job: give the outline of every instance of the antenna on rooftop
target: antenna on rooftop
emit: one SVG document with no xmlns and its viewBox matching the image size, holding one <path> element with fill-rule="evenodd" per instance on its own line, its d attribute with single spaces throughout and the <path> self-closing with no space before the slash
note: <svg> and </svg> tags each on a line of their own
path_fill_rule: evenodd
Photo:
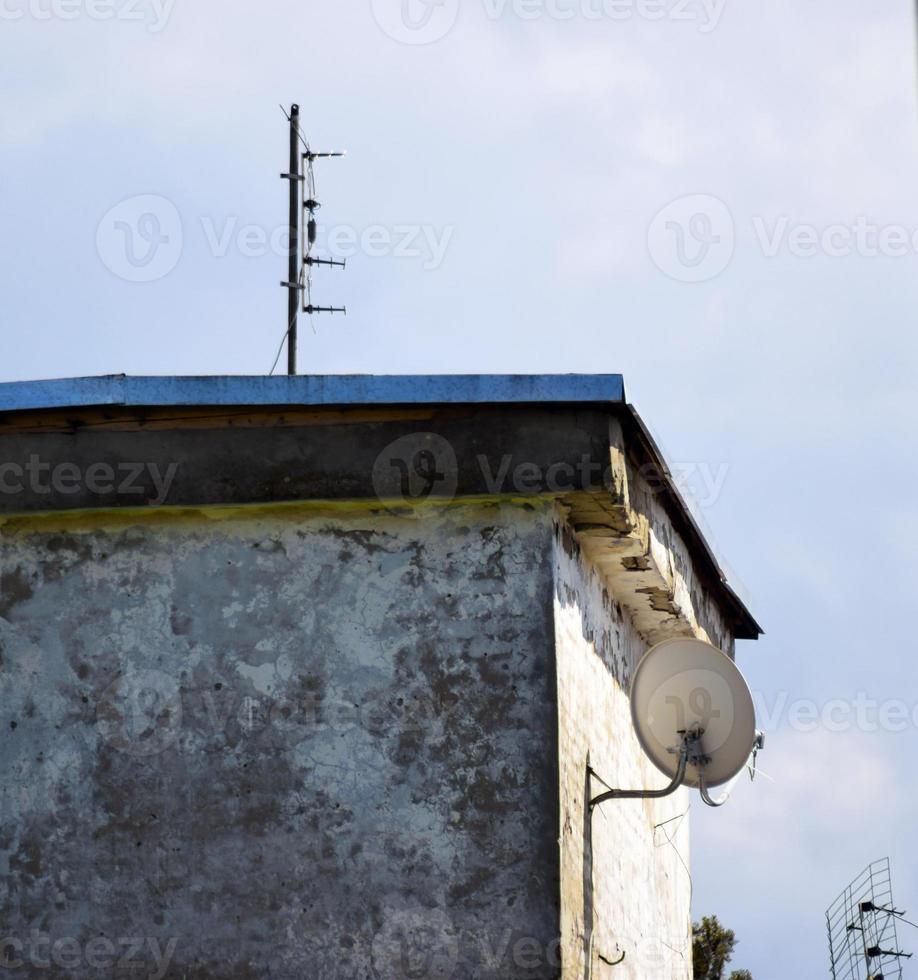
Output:
<svg viewBox="0 0 918 980">
<path fill-rule="evenodd" d="M 292 104 L 289 114 L 281 107 L 290 124 L 290 171 L 280 175 L 290 183 L 288 279 L 280 284 L 288 290 L 288 311 L 285 335 L 288 352 L 288 375 L 295 375 L 297 371 L 298 318 L 300 311 L 311 316 L 322 313 L 346 313 L 346 307 L 322 306 L 313 304 L 311 292 L 313 268 L 324 266 L 344 268 L 347 263 L 329 258 L 318 258 L 312 255 L 317 236 L 316 213 L 321 206 L 316 197 L 314 171 L 314 162 L 319 159 L 342 157 L 344 152 L 313 152 L 300 131 L 300 110 L 298 104 Z"/>
<path fill-rule="evenodd" d="M 832 980 L 902 980 L 902 960 L 911 958 L 911 954 L 900 951 L 897 936 L 897 921 L 905 921 L 904 912 L 894 908 L 889 859 L 883 859 L 868 866 L 845 890 L 826 912 L 829 939 Z"/>
</svg>

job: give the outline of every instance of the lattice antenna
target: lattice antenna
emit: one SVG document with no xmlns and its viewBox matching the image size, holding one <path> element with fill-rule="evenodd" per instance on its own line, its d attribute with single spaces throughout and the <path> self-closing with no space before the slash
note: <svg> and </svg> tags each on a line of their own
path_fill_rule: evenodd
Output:
<svg viewBox="0 0 918 980">
<path fill-rule="evenodd" d="M 313 269 L 321 266 L 345 268 L 346 262 L 328 258 L 317 258 L 312 254 L 317 238 L 316 213 L 321 206 L 316 197 L 314 169 L 314 162 L 319 159 L 343 157 L 343 152 L 314 152 L 301 134 L 299 120 L 299 105 L 293 104 L 289 114 L 281 107 L 290 125 L 290 170 L 280 176 L 290 181 L 290 199 L 288 279 L 280 284 L 288 290 L 288 313 L 285 337 L 288 351 L 288 375 L 297 374 L 298 315 L 302 312 L 311 316 L 322 313 L 346 313 L 346 307 L 313 305 L 311 293 Z"/>
<path fill-rule="evenodd" d="M 899 947 L 896 925 L 905 913 L 897 909 L 893 902 L 889 859 L 884 859 L 872 864 L 853 881 L 826 912 L 832 976 L 833 980 L 902 980 L 902 960 L 910 958 L 913 954 L 902 952 Z"/>
</svg>

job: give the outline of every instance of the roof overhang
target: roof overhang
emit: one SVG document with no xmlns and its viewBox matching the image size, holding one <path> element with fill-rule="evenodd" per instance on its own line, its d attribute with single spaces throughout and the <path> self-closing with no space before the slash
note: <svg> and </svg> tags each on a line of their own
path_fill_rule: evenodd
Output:
<svg viewBox="0 0 918 980">
<path fill-rule="evenodd" d="M 627 404 L 621 375 L 451 376 L 105 377 L 0 384 L 0 464 L 23 468 L 35 453 L 85 472 L 96 462 L 156 465 L 161 473 L 180 462 L 167 505 L 181 507 L 259 504 L 314 500 L 382 500 L 377 467 L 383 451 L 396 444 L 425 447 L 447 444 L 454 476 L 429 492 L 431 497 L 553 496 L 568 504 L 593 557 L 616 561 L 635 574 L 650 574 L 634 549 L 652 553 L 654 540 L 675 533 L 697 569 L 696 581 L 718 603 L 736 638 L 756 638 L 762 631 L 729 583 L 712 549 L 681 494 L 660 451 L 634 407 Z M 77 490 L 6 493 L 0 480 L 0 516 L 162 505 L 151 492 L 146 497 L 99 493 L 85 485 Z M 498 474 L 518 471 L 526 467 L 525 487 L 494 483 Z M 620 476 L 626 458 L 631 481 Z M 597 473 L 605 474 L 604 486 L 596 486 Z M 635 504 L 639 486 L 644 505 Z"/>
</svg>

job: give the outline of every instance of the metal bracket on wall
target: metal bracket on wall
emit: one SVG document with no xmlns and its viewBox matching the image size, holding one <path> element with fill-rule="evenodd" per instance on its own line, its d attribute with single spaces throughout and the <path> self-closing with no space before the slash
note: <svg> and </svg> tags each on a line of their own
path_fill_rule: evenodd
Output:
<svg viewBox="0 0 918 980">
<path fill-rule="evenodd" d="M 672 795 L 684 784 L 687 766 L 690 762 L 702 771 L 709 758 L 701 751 L 701 739 L 705 731 L 699 728 L 680 732 L 681 740 L 677 770 L 671 783 L 661 790 L 630 790 L 612 789 L 590 800 L 589 806 L 591 810 L 602 803 L 614 799 L 658 799 Z M 589 774 L 591 778 L 599 778 L 597 773 L 590 767 Z M 706 791 L 702 791 L 702 797 L 706 797 Z M 708 805 L 717 805 L 712 802 Z"/>
</svg>

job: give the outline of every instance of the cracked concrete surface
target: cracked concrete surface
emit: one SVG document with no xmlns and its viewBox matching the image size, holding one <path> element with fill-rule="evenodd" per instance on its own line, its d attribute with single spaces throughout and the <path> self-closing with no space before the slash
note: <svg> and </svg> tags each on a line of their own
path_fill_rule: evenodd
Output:
<svg viewBox="0 0 918 980">
<path fill-rule="evenodd" d="M 406 926 L 432 932 L 432 950 L 460 976 L 549 976 L 506 961 L 488 967 L 507 930 L 547 951 L 556 934 L 558 896 L 552 612 L 551 505 L 523 507 L 478 506 L 447 508 L 421 521 L 363 513 L 164 521 L 153 527 L 123 521 L 75 532 L 24 525 L 2 536 L 3 616 L 0 620 L 2 805 L 0 809 L 0 920 L 11 937 L 39 929 L 86 944 L 93 936 L 177 938 L 170 977 L 400 977 Z M 86 964 L 68 976 L 97 976 Z"/>
</svg>

